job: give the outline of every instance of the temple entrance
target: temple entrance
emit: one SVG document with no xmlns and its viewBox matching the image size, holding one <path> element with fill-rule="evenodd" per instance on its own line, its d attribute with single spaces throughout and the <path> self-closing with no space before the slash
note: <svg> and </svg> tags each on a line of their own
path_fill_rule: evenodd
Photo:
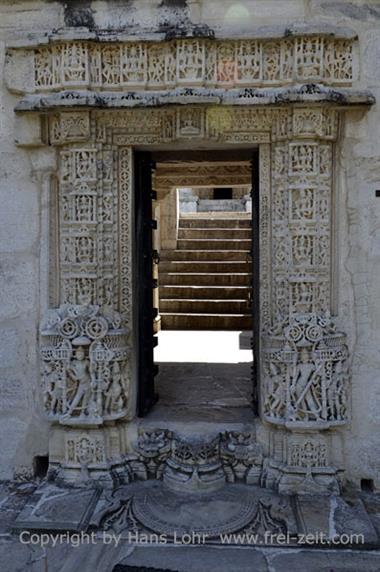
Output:
<svg viewBox="0 0 380 572">
<path fill-rule="evenodd" d="M 258 349 L 253 342 L 258 329 L 258 251 L 257 247 L 258 223 L 256 219 L 258 204 L 258 151 L 243 149 L 239 151 L 164 151 L 153 153 L 135 152 L 136 257 L 137 267 L 135 290 L 138 296 L 139 382 L 139 416 L 146 415 L 155 420 L 172 420 L 250 422 L 257 403 L 257 376 L 252 350 Z"/>
</svg>

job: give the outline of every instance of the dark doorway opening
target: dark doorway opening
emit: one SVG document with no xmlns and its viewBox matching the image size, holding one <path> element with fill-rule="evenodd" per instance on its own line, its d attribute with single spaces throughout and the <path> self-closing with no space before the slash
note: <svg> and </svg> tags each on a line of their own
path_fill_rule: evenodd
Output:
<svg viewBox="0 0 380 572">
<path fill-rule="evenodd" d="M 237 151 L 157 152 L 135 152 L 135 262 L 134 283 L 138 381 L 138 416 L 146 416 L 161 395 L 159 402 L 149 417 L 160 420 L 182 419 L 248 421 L 257 410 L 258 397 L 259 313 L 259 239 L 258 234 L 259 212 L 259 152 L 243 150 L 240 156 Z M 202 185 L 202 172 L 218 174 L 218 165 L 232 167 L 219 172 L 248 172 L 245 184 L 230 186 Z M 162 181 L 182 182 L 170 189 L 161 188 Z M 169 203 L 176 206 L 176 214 L 170 213 Z"/>
<path fill-rule="evenodd" d="M 228 200 L 232 199 L 232 188 L 214 188 L 213 192 L 213 196 L 214 200 L 224 200 L 224 199 Z"/>
<path fill-rule="evenodd" d="M 40 479 L 44 479 L 47 475 L 49 467 L 49 457 L 44 455 L 42 456 L 35 456 L 33 459 L 33 471 L 34 477 Z"/>
</svg>

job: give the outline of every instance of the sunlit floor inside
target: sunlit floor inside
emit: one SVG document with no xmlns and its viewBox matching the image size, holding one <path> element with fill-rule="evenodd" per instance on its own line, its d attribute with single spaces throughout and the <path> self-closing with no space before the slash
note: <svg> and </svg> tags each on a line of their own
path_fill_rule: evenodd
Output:
<svg viewBox="0 0 380 572">
<path fill-rule="evenodd" d="M 251 332 L 229 331 L 174 331 L 166 330 L 158 333 L 158 345 L 155 349 L 155 362 L 159 367 L 159 372 L 156 378 L 156 389 L 159 395 L 159 401 L 149 415 L 149 419 L 155 420 L 178 421 L 235 422 L 239 423 L 252 421 L 251 395 L 252 391 L 251 371 L 252 363 L 252 351 L 250 347 Z"/>
</svg>

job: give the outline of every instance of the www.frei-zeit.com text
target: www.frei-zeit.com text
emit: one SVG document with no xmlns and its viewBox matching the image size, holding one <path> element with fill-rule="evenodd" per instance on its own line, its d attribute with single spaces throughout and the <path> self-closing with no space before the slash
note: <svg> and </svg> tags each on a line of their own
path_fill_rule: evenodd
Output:
<svg viewBox="0 0 380 572">
<path fill-rule="evenodd" d="M 321 532 L 304 534 L 291 535 L 287 533 L 275 533 L 268 531 L 261 535 L 253 533 L 239 533 L 221 534 L 217 537 L 197 532 L 165 534 L 150 534 L 126 531 L 122 535 L 110 532 L 52 533 L 40 533 L 25 530 L 19 533 L 19 539 L 22 544 L 44 547 L 54 547 L 58 545 L 67 544 L 75 548 L 84 545 L 91 545 L 102 544 L 116 547 L 122 542 L 143 545 L 163 545 L 167 544 L 186 545 L 202 545 L 217 542 L 224 545 L 280 545 L 284 546 L 291 545 L 346 545 L 365 544 L 364 534 L 344 534 L 329 536 Z"/>
</svg>

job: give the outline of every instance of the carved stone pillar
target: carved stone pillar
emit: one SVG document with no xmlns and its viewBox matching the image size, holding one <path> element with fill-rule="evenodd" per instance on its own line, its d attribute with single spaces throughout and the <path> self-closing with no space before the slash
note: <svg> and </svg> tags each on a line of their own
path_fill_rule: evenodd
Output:
<svg viewBox="0 0 380 572">
<path fill-rule="evenodd" d="M 321 489 L 337 490 L 336 471 L 329 466 L 328 442 L 321 432 L 344 424 L 348 421 L 349 381 L 348 350 L 345 334 L 338 332 L 330 314 L 331 286 L 332 282 L 330 257 L 332 236 L 333 144 L 337 130 L 337 115 L 334 110 L 304 107 L 281 113 L 275 126 L 275 140 L 272 158 L 272 255 L 273 317 L 272 326 L 262 335 L 262 418 L 283 430 L 276 436 L 286 442 L 281 455 L 277 455 L 278 485 L 283 492 L 309 492 L 313 487 L 317 493 Z"/>
<path fill-rule="evenodd" d="M 123 420 L 134 418 L 136 389 L 131 385 L 130 357 L 131 309 L 131 264 L 130 201 L 132 169 L 132 153 L 130 148 L 116 148 L 101 129 L 95 133 L 95 124 L 91 126 L 89 112 L 76 112 L 59 113 L 49 120 L 49 141 L 58 148 L 59 163 L 57 215 L 50 223 L 59 228 L 56 253 L 58 259 L 56 285 L 59 306 L 49 311 L 42 323 L 40 348 L 44 407 L 52 426 L 52 436 L 50 440 L 50 467 L 59 470 L 59 476 L 66 480 L 72 481 L 82 478 L 112 479 L 112 474 L 125 451 L 121 429 Z"/>
</svg>

